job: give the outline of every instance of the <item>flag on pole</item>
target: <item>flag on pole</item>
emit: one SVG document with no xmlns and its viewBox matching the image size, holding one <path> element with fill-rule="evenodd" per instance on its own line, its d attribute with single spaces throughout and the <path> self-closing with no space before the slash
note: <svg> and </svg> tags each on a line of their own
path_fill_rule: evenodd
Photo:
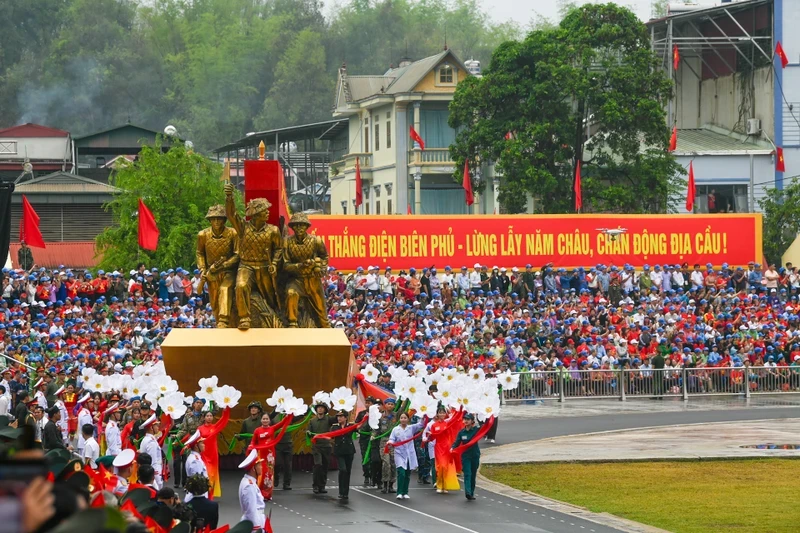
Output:
<svg viewBox="0 0 800 533">
<path fill-rule="evenodd" d="M 686 211 L 693 212 L 695 197 L 696 194 L 695 181 L 693 169 L 693 163 L 690 161 L 688 177 L 688 186 L 686 200 Z"/>
<path fill-rule="evenodd" d="M 360 158 L 356 157 L 355 174 L 355 201 L 356 215 L 358 208 L 363 204 L 363 187 L 361 174 L 360 169 Z"/>
<path fill-rule="evenodd" d="M 421 137 L 416 131 L 413 126 L 410 126 L 410 135 L 411 139 L 418 143 L 420 147 L 420 149 L 424 151 L 425 147 L 425 143 Z"/>
<path fill-rule="evenodd" d="M 224 165 L 223 171 L 221 175 L 220 180 L 222 182 L 229 183 L 230 181 L 231 174 L 230 173 L 231 169 L 229 160 L 228 162 L 227 160 Z"/>
<path fill-rule="evenodd" d="M 673 45 L 673 71 L 677 71 L 679 67 L 680 61 L 680 56 L 679 49 L 677 45 Z"/>
<path fill-rule="evenodd" d="M 580 212 L 582 205 L 581 182 L 581 162 L 582 161 L 578 160 L 576 166 L 574 186 L 575 202 L 575 211 Z"/>
<path fill-rule="evenodd" d="M 471 180 L 469 172 L 469 167 L 468 160 L 465 161 L 463 176 L 462 185 L 465 191 L 465 201 L 467 206 L 472 206 L 474 203 L 474 197 Z"/>
<path fill-rule="evenodd" d="M 153 214 L 140 198 L 139 200 L 138 233 L 138 241 L 141 248 L 153 251 L 157 250 L 159 235 L 159 231 Z"/>
<path fill-rule="evenodd" d="M 672 132 L 669 143 L 669 152 L 673 152 L 676 150 L 677 146 L 677 136 L 678 132 L 677 130 L 677 126 L 674 126 Z"/>
<path fill-rule="evenodd" d="M 780 41 L 776 43 L 775 53 L 780 59 L 782 68 L 787 68 L 785 67 L 789 64 L 789 60 L 784 50 Z"/>
<path fill-rule="evenodd" d="M 783 151 L 783 147 L 776 147 L 776 171 L 781 172 L 785 172 L 785 163 Z"/>
<path fill-rule="evenodd" d="M 25 242 L 28 246 L 40 248 L 46 248 L 39 225 L 40 218 L 30 203 L 25 195 L 23 195 L 23 211 L 20 226 L 20 242 Z"/>
</svg>

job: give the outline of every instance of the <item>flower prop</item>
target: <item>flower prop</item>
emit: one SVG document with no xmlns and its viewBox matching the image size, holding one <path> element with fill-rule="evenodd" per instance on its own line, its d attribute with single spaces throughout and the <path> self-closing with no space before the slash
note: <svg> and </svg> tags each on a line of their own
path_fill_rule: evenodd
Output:
<svg viewBox="0 0 800 533">
<path fill-rule="evenodd" d="M 475 382 L 479 382 L 484 380 L 485 376 L 485 371 L 481 368 L 474 368 L 470 369 L 468 374 L 471 380 Z"/>
<path fill-rule="evenodd" d="M 378 405 L 371 405 L 368 412 L 368 423 L 370 428 L 374 430 L 378 429 L 380 420 L 382 415 L 379 409 Z"/>
<path fill-rule="evenodd" d="M 426 394 L 417 394 L 411 398 L 410 404 L 410 408 L 416 411 L 419 416 L 431 418 L 436 414 L 438 403 L 436 399 Z"/>
<path fill-rule="evenodd" d="M 505 390 L 515 390 L 518 386 L 520 377 L 519 374 L 513 374 L 507 370 L 506 372 L 502 373 L 498 376 L 498 380 L 504 391 Z"/>
<path fill-rule="evenodd" d="M 293 415 L 295 418 L 304 416 L 308 411 L 308 407 L 301 398 L 292 397 L 285 400 L 284 405 L 284 412 L 288 414 Z"/>
<path fill-rule="evenodd" d="M 323 391 L 319 391 L 312 397 L 312 405 L 317 406 L 315 405 L 324 404 L 330 406 L 331 404 L 330 395 Z"/>
<path fill-rule="evenodd" d="M 209 378 L 201 378 L 198 382 L 200 388 L 195 395 L 199 398 L 206 400 L 207 403 L 214 400 L 214 396 L 218 388 L 218 379 L 216 375 L 214 375 Z"/>
<path fill-rule="evenodd" d="M 106 385 L 106 381 L 104 377 L 97 374 L 93 374 L 86 380 L 83 387 L 86 391 L 95 392 L 106 392 L 108 389 Z"/>
<path fill-rule="evenodd" d="M 149 380 L 152 384 L 151 391 L 159 398 L 169 394 L 178 392 L 179 386 L 177 382 L 167 375 L 158 375 Z"/>
<path fill-rule="evenodd" d="M 181 418 L 187 412 L 187 407 L 184 402 L 184 395 L 179 392 L 171 392 L 161 397 L 158 401 L 158 405 L 164 413 L 174 420 Z"/>
<path fill-rule="evenodd" d="M 292 389 L 288 389 L 281 385 L 276 391 L 274 391 L 272 396 L 266 400 L 267 405 L 274 407 L 276 411 L 284 413 L 286 408 L 286 401 L 294 397 Z"/>
<path fill-rule="evenodd" d="M 416 395 L 422 393 L 424 394 L 427 389 L 425 383 L 421 377 L 405 377 L 396 381 L 395 391 L 398 397 L 404 399 L 411 399 Z"/>
<path fill-rule="evenodd" d="M 365 377 L 363 378 L 367 381 L 371 383 L 375 383 L 378 379 L 379 373 L 378 369 L 370 363 L 369 363 L 361 370 L 360 374 Z"/>
<path fill-rule="evenodd" d="M 213 399 L 218 406 L 225 408 L 231 408 L 236 406 L 242 395 L 242 393 L 233 387 L 224 384 L 215 391 Z"/>
<path fill-rule="evenodd" d="M 357 399 L 356 395 L 354 395 L 350 389 L 346 387 L 338 387 L 331 392 L 329 399 L 333 409 L 339 411 L 351 411 L 355 406 Z"/>
</svg>

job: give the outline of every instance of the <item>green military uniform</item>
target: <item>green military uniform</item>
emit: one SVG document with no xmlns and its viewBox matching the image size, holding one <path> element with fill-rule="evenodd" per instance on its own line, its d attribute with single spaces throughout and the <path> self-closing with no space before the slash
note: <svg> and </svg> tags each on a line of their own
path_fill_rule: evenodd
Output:
<svg viewBox="0 0 800 533">
<path fill-rule="evenodd" d="M 54 378 L 47 385 L 45 391 L 45 395 L 49 408 L 55 405 L 57 399 L 55 394 L 60 386 Z"/>
<path fill-rule="evenodd" d="M 284 490 L 291 490 L 293 451 L 294 444 L 293 433 L 286 431 L 281 439 L 276 446 L 275 453 L 274 486 L 277 487 L 280 483 L 280 475 L 284 474 L 283 487 Z M 280 421 L 280 413 L 274 412 L 270 415 L 273 424 Z"/>
<path fill-rule="evenodd" d="M 239 433 L 242 435 L 246 434 L 251 436 L 257 428 L 261 426 L 261 420 L 262 414 L 260 413 L 254 417 L 250 416 L 243 420 L 241 428 Z M 239 439 L 249 441 L 249 438 L 240 436 Z"/>
<path fill-rule="evenodd" d="M 326 493 L 325 486 L 327 482 L 327 474 L 329 463 L 329 459 L 333 448 L 331 440 L 327 439 L 320 439 L 312 443 L 312 455 L 314 460 L 313 477 L 312 486 L 315 493 Z M 331 428 L 336 422 L 336 417 L 329 416 L 326 414 L 322 417 L 314 416 L 309 423 L 308 430 L 312 435 L 330 432 Z"/>
<path fill-rule="evenodd" d="M 395 420 L 394 416 L 391 412 L 388 416 L 381 417 L 378 425 L 378 429 L 373 431 L 373 437 L 377 437 L 380 435 L 385 435 L 379 440 L 373 441 L 373 447 L 378 444 L 378 452 L 380 456 L 382 468 L 381 469 L 381 479 L 383 486 L 382 493 L 394 493 L 394 483 L 396 479 L 396 466 L 394 462 L 394 455 L 392 449 L 387 453 L 384 451 L 389 441 L 389 434 L 394 424 Z"/>
<path fill-rule="evenodd" d="M 473 499 L 474 495 L 477 473 L 480 462 L 480 452 L 479 445 L 476 441 L 475 444 L 470 447 L 463 452 L 461 457 L 464 480 L 465 494 L 468 499 Z M 471 429 L 464 428 L 458 433 L 454 442 L 453 448 L 470 441 L 478 431 L 478 426 L 474 425 Z"/>
<path fill-rule="evenodd" d="M 664 377 L 665 359 L 663 354 L 659 351 L 652 359 L 654 387 L 654 392 L 655 396 L 661 398 L 664 392 Z"/>
<path fill-rule="evenodd" d="M 338 471 L 339 493 L 340 498 L 347 499 L 349 495 L 350 480 L 355 452 L 355 447 L 351 433 L 333 438 L 333 451 L 337 459 Z M 331 426 L 331 431 L 335 431 L 342 428 L 338 423 Z"/>
</svg>

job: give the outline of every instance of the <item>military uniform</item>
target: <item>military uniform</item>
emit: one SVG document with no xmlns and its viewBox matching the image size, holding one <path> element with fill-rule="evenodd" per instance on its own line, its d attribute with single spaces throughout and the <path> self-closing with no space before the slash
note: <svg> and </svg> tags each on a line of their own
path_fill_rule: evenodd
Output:
<svg viewBox="0 0 800 533">
<path fill-rule="evenodd" d="M 242 515 L 241 520 L 249 520 L 253 525 L 254 530 L 261 530 L 266 520 L 264 511 L 265 507 L 265 502 L 258 485 L 256 478 L 246 473 L 240 482 L 239 493 L 240 506 L 242 511 Z"/>
<path fill-rule="evenodd" d="M 364 486 L 370 486 L 372 481 L 370 460 L 367 457 L 367 448 L 369 447 L 370 435 L 368 434 L 363 434 L 359 432 L 358 443 L 359 441 L 359 447 L 362 459 L 362 472 L 364 479 Z M 358 412 L 355 422 L 357 424 L 361 422 L 363 418 L 369 416 L 368 408 Z"/>
<path fill-rule="evenodd" d="M 233 291 L 236 275 L 236 266 L 239 261 L 237 231 L 230 227 L 224 227 L 220 234 L 216 235 L 212 228 L 206 228 L 199 232 L 196 253 L 197 266 L 203 273 L 204 278 L 208 285 L 209 301 L 212 307 L 218 327 L 227 327 L 233 300 Z M 225 217 L 225 212 L 222 206 L 212 206 L 206 218 L 218 218 Z M 211 266 L 215 266 L 215 272 L 210 272 Z M 202 287 L 198 287 L 198 291 L 202 293 Z"/>
<path fill-rule="evenodd" d="M 294 442 L 293 433 L 286 431 L 281 439 L 277 444 L 275 450 L 274 486 L 277 487 L 280 483 L 280 477 L 283 473 L 283 490 L 291 490 L 292 472 L 294 449 L 293 451 Z M 273 412 L 270 416 L 273 423 L 277 422 L 279 413 Z"/>
<path fill-rule="evenodd" d="M 349 495 L 349 491 L 353 460 L 355 455 L 355 446 L 352 438 L 352 433 L 333 438 L 333 451 L 337 461 L 338 471 L 339 493 L 340 498 L 348 499 Z M 337 423 L 330 427 L 332 431 L 344 428 Z"/>
<path fill-rule="evenodd" d="M 474 495 L 477 473 L 480 462 L 480 452 L 479 445 L 477 442 L 466 450 L 461 454 L 462 469 L 464 477 L 464 486 L 467 499 L 474 499 Z M 478 431 L 478 427 L 476 423 L 472 428 L 468 429 L 465 427 L 459 431 L 453 444 L 453 448 L 470 441 Z"/>
<path fill-rule="evenodd" d="M 327 482 L 327 474 L 329 463 L 329 459 L 332 452 L 332 444 L 330 439 L 319 439 L 312 444 L 312 453 L 314 461 L 313 476 L 313 480 L 312 485 L 315 493 L 326 493 L 325 486 Z M 326 414 L 323 418 L 319 418 L 315 416 L 309 421 L 308 431 L 314 434 L 328 433 L 336 422 L 336 418 Z"/>
<path fill-rule="evenodd" d="M 383 484 L 382 493 L 394 493 L 394 484 L 396 477 L 396 467 L 394 461 L 394 454 L 391 448 L 387 454 L 384 451 L 389 441 L 389 436 L 388 434 L 394 423 L 394 415 L 392 413 L 387 417 L 380 418 L 378 429 L 374 431 L 374 436 L 385 435 L 378 441 L 373 441 L 373 448 L 377 442 L 381 461 L 381 480 Z"/>
<path fill-rule="evenodd" d="M 182 441 L 186 436 L 190 436 L 194 434 L 202 423 L 203 413 L 197 415 L 189 409 L 186 413 L 177 433 L 176 438 Z M 185 472 L 186 455 L 181 453 L 175 453 L 173 459 L 173 464 L 174 480 L 175 486 L 182 486 L 185 482 L 187 476 Z"/>
</svg>

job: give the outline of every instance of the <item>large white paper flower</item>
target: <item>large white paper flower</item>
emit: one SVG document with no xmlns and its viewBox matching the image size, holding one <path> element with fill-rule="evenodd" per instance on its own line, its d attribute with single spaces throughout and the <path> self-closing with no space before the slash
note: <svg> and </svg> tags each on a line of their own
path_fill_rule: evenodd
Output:
<svg viewBox="0 0 800 533">
<path fill-rule="evenodd" d="M 159 375 L 149 379 L 153 384 L 152 390 L 161 397 L 171 393 L 177 392 L 179 388 L 178 382 L 166 375 Z"/>
<path fill-rule="evenodd" d="M 343 410 L 348 412 L 352 410 L 356 404 L 357 398 L 349 388 L 342 386 L 333 390 L 330 395 L 330 399 L 333 409 L 337 411 Z"/>
<path fill-rule="evenodd" d="M 458 374 L 457 375 L 457 370 L 453 368 L 447 368 L 442 370 L 442 380 L 445 381 L 451 381 L 455 379 Z"/>
<path fill-rule="evenodd" d="M 518 386 L 520 377 L 519 374 L 513 374 L 508 370 L 498 375 L 498 380 L 504 391 L 505 390 L 515 390 Z"/>
<path fill-rule="evenodd" d="M 371 405 L 369 409 L 369 417 L 368 424 L 372 430 L 378 429 L 380 420 L 383 415 L 379 409 L 378 405 Z"/>
<path fill-rule="evenodd" d="M 131 397 L 137 396 L 141 397 L 146 391 L 145 385 L 142 379 L 134 379 L 129 386 L 129 389 Z"/>
<path fill-rule="evenodd" d="M 153 363 L 149 362 L 144 363 L 133 368 L 133 374 L 134 378 L 147 378 L 151 377 L 155 375 L 154 367 Z"/>
<path fill-rule="evenodd" d="M 426 362 L 422 361 L 418 361 L 413 364 L 413 368 L 412 372 L 414 376 L 422 378 L 428 374 Z"/>
<path fill-rule="evenodd" d="M 483 422 L 484 421 L 493 416 L 497 416 L 499 414 L 500 408 L 499 398 L 495 400 L 485 401 L 476 406 L 475 413 L 479 421 Z"/>
<path fill-rule="evenodd" d="M 283 386 L 281 386 L 275 391 L 274 391 L 272 396 L 265 401 L 270 406 L 275 408 L 279 412 L 285 412 L 285 402 L 294 396 L 292 389 L 287 389 Z"/>
<path fill-rule="evenodd" d="M 457 395 L 455 391 L 454 387 L 451 386 L 449 382 L 443 382 L 438 388 L 434 394 L 436 398 L 444 405 L 448 407 L 454 407 L 458 405 L 457 400 Z"/>
<path fill-rule="evenodd" d="M 470 369 L 468 374 L 471 379 L 476 382 L 482 381 L 485 377 L 485 371 L 481 368 L 474 368 Z"/>
<path fill-rule="evenodd" d="M 444 375 L 441 368 L 436 370 L 436 371 L 430 374 L 425 377 L 425 382 L 430 386 L 438 386 L 438 384 L 444 380 Z"/>
<path fill-rule="evenodd" d="M 398 398 L 409 399 L 413 398 L 416 395 L 421 393 L 423 394 L 427 391 L 427 387 L 421 377 L 408 377 L 401 382 L 400 384 L 395 386 L 395 391 L 398 397 Z"/>
<path fill-rule="evenodd" d="M 93 376 L 96 375 L 96 369 L 90 367 L 86 367 L 81 370 L 81 375 L 84 382 L 86 381 Z"/>
<path fill-rule="evenodd" d="M 432 418 L 436 413 L 438 405 L 438 401 L 427 394 L 421 393 L 423 394 L 418 394 L 412 397 L 410 403 L 410 408 L 416 411 L 418 416 L 422 417 L 425 416 Z"/>
<path fill-rule="evenodd" d="M 293 415 L 295 417 L 301 417 L 305 415 L 308 410 L 308 407 L 301 398 L 292 397 L 285 400 L 284 404 L 285 413 Z"/>
<path fill-rule="evenodd" d="M 214 400 L 216 404 L 222 407 L 235 407 L 242 395 L 242 393 L 233 387 L 224 384 L 215 391 L 213 400 Z"/>
<path fill-rule="evenodd" d="M 134 381 L 130 376 L 126 375 L 121 376 L 125 378 L 121 380 L 120 379 L 119 390 L 122 395 L 124 399 L 128 400 L 134 395 L 131 390 L 134 383 Z"/>
<path fill-rule="evenodd" d="M 158 404 L 162 411 L 170 416 L 173 420 L 177 420 L 185 414 L 187 410 L 187 407 L 184 402 L 184 394 L 177 392 L 171 392 L 159 398 Z"/>
<path fill-rule="evenodd" d="M 216 375 L 209 378 L 201 378 L 198 382 L 200 389 L 197 391 L 196 396 L 207 401 L 207 403 L 214 400 L 214 395 L 219 387 L 218 383 L 218 379 Z"/>
<path fill-rule="evenodd" d="M 365 381 L 372 383 L 376 382 L 378 378 L 379 374 L 378 370 L 372 363 L 368 363 L 360 372 L 364 377 Z"/>
<path fill-rule="evenodd" d="M 106 384 L 104 376 L 95 374 L 86 379 L 84 386 L 85 390 L 93 393 L 96 392 L 104 392 L 108 390 Z"/>
<path fill-rule="evenodd" d="M 153 363 L 150 369 L 149 374 L 151 376 L 162 376 L 167 375 L 166 369 L 163 361 L 158 361 Z"/>
<path fill-rule="evenodd" d="M 326 405 L 330 407 L 331 403 L 330 395 L 323 391 L 319 391 L 312 397 L 312 404 L 315 406 L 321 404 Z"/>
<path fill-rule="evenodd" d="M 397 380 L 408 376 L 408 372 L 404 368 L 398 367 L 391 365 L 389 365 L 386 371 L 392 377 L 391 381 L 397 381 Z"/>
</svg>

